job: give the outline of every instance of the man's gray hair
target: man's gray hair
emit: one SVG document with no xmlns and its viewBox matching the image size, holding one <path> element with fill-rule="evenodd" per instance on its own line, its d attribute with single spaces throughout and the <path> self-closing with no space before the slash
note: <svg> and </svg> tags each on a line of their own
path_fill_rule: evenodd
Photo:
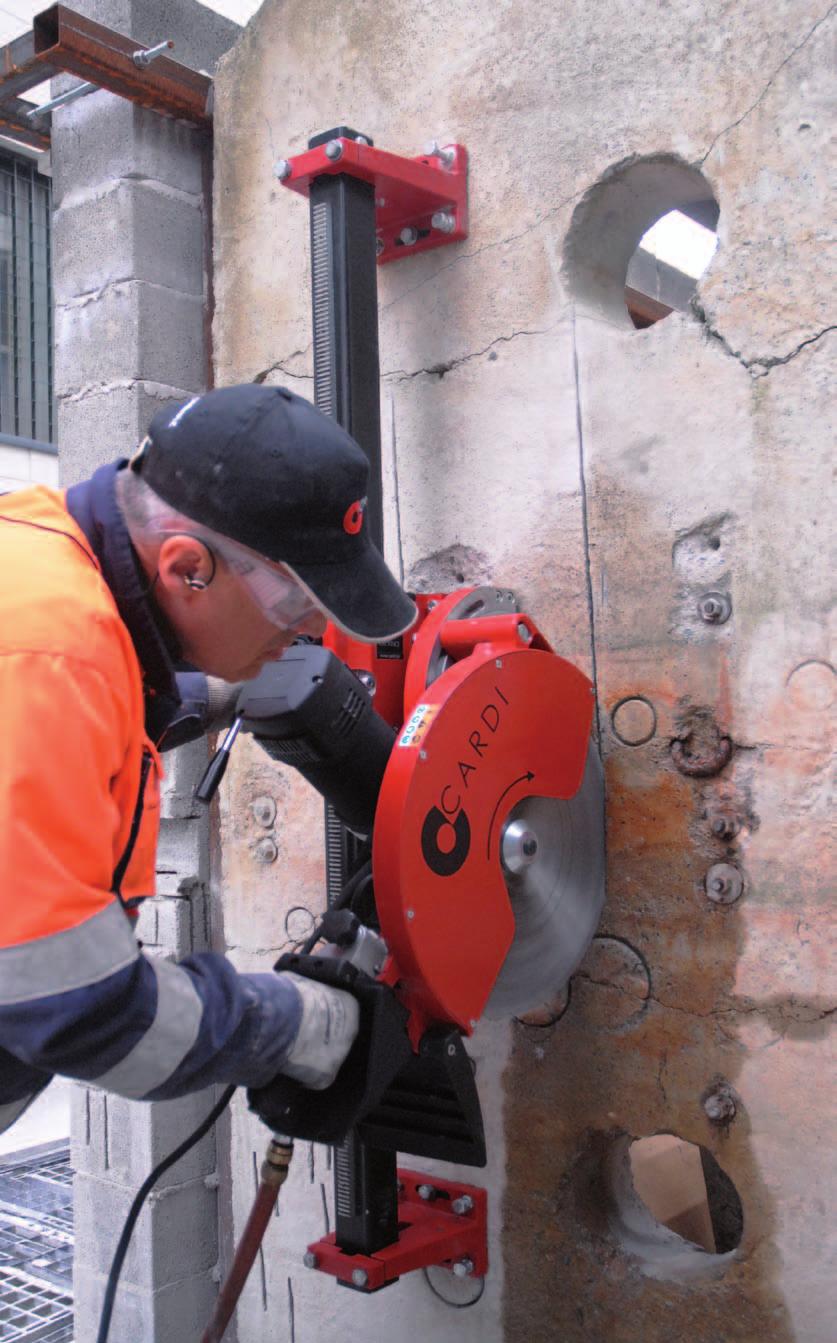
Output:
<svg viewBox="0 0 837 1343">
<path fill-rule="evenodd" d="M 167 532 L 180 531 L 189 534 L 199 535 L 205 529 L 162 499 L 136 472 L 127 467 L 116 475 L 116 495 L 118 504 L 131 533 L 151 544 Z"/>
</svg>

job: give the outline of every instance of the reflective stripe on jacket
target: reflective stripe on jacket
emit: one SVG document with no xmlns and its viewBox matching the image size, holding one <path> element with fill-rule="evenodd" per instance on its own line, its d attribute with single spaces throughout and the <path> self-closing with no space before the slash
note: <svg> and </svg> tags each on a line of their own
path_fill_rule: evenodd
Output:
<svg viewBox="0 0 837 1343">
<path fill-rule="evenodd" d="M 174 963 L 141 953 L 123 903 L 154 894 L 161 762 L 144 726 L 143 670 L 132 638 L 87 537 L 68 511 L 63 493 L 40 487 L 0 497 L 0 1040 L 0 1116 L 12 1114 L 57 1071 L 135 1098 L 173 1097 L 220 1080 L 260 1085 L 277 1072 L 299 1028 L 300 1004 L 295 990 L 276 975 L 239 975 L 224 957 L 204 952 Z"/>
</svg>

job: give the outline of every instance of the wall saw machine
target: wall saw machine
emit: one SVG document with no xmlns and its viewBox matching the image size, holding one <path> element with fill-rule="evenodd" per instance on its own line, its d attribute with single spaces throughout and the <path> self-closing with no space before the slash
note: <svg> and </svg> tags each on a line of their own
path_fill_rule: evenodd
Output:
<svg viewBox="0 0 837 1343">
<path fill-rule="evenodd" d="M 564 986 L 593 937 L 604 899 L 603 781 L 598 753 L 590 738 L 596 696 L 589 679 L 552 649 L 532 618 L 504 588 L 465 586 L 455 592 L 418 595 L 419 620 L 409 634 L 376 648 L 330 628 L 322 646 L 298 645 L 244 691 L 230 743 L 242 722 L 277 759 L 298 769 L 326 798 L 327 913 L 307 944 L 276 965 L 352 990 L 362 1003 L 360 1036 L 333 1086 L 320 1094 L 282 1077 L 249 1099 L 275 1132 L 334 1144 L 335 1231 L 307 1248 L 306 1263 L 363 1292 L 376 1291 L 412 1269 L 439 1264 L 465 1277 L 487 1272 L 486 1191 L 396 1168 L 396 1153 L 482 1167 L 487 1157 L 472 1063 L 463 1044 L 483 1014 L 505 1018 L 542 1004 Z M 370 485 L 364 524 L 383 549 L 377 267 L 467 238 L 467 151 L 463 145 L 432 145 L 414 159 L 386 152 L 351 128 L 339 127 L 312 138 L 305 152 L 275 164 L 280 183 L 309 200 L 315 403 L 351 433 L 370 459 Z M 227 758 L 223 747 L 206 783 L 210 793 Z"/>
</svg>

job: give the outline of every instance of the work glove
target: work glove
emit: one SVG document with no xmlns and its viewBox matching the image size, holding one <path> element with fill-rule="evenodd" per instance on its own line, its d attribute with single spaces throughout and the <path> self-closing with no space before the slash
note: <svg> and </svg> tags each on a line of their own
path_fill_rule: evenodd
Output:
<svg viewBox="0 0 837 1343">
<path fill-rule="evenodd" d="M 272 1131 L 311 1141 L 333 1143 L 341 1141 L 360 1119 L 376 1107 L 387 1088 L 413 1054 L 406 1029 L 407 1012 L 390 988 L 368 976 L 344 959 L 335 957 L 287 953 L 277 962 L 275 969 L 295 982 L 302 979 L 310 995 L 321 991 L 333 996 L 328 998 L 334 1029 L 339 1029 L 333 1000 L 351 997 L 359 1013 L 349 1028 L 353 1033 L 343 1066 L 335 1066 L 331 1083 L 302 1084 L 301 1073 L 288 1074 L 287 1065 L 268 1085 L 248 1090 L 248 1105 Z M 324 1028 L 310 1056 L 305 1054 L 304 1067 L 315 1057 L 324 1064 L 327 1052 L 334 1048 Z M 295 1045 L 290 1054 L 303 1058 L 305 1047 Z M 348 1032 L 342 1036 L 338 1052 L 348 1038 Z M 319 1019 L 312 1010 L 311 1023 Z M 318 1028 L 313 1028 L 312 1044 Z"/>
<path fill-rule="evenodd" d="M 359 1003 L 352 994 L 286 970 L 282 975 L 283 980 L 292 982 L 301 1000 L 302 1014 L 297 1035 L 282 1067 L 282 1074 L 312 1089 L 323 1090 L 333 1083 L 358 1034 L 360 1015 Z"/>
</svg>

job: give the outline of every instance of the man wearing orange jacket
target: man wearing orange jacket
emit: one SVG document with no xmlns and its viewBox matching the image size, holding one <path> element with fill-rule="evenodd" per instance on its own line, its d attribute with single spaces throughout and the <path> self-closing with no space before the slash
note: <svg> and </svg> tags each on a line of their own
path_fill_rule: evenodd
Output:
<svg viewBox="0 0 837 1343">
<path fill-rule="evenodd" d="M 375 643 L 394 637 L 412 625 L 416 610 L 386 568 L 362 526 L 369 464 L 354 440 L 312 406 L 284 389 L 248 385 L 213 391 L 156 415 L 135 458 L 107 466 L 65 493 L 37 486 L 0 498 L 0 1131 L 14 1120 L 57 1072 L 132 1098 L 167 1099 L 220 1082 L 259 1087 L 281 1072 L 318 1089 L 331 1083 L 357 1034 L 358 1007 L 351 995 L 287 974 L 241 974 L 219 953 L 199 953 L 174 962 L 143 954 L 132 930 L 138 904 L 154 890 L 161 752 L 194 738 L 210 726 L 212 691 L 223 683 L 249 679 L 301 635 L 318 636 L 329 618 L 355 636 Z"/>
</svg>

